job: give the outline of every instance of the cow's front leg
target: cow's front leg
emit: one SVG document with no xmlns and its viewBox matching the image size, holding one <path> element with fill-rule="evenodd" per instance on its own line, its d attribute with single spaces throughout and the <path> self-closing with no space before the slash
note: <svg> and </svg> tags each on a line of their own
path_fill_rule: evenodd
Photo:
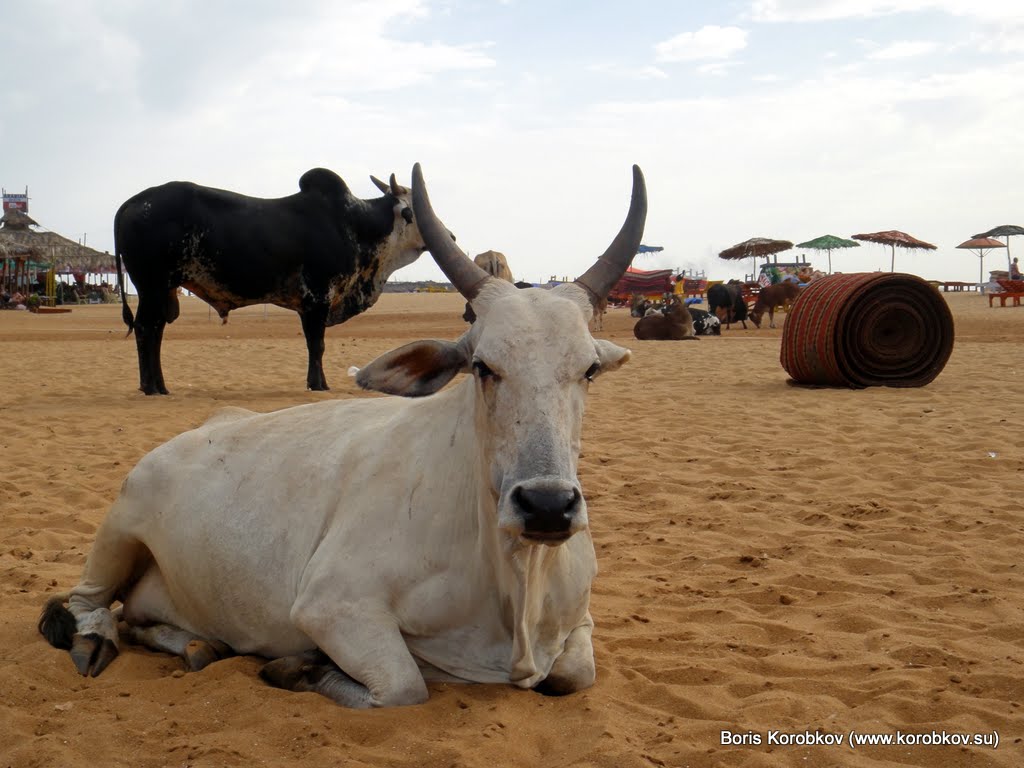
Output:
<svg viewBox="0 0 1024 768">
<path fill-rule="evenodd" d="M 307 389 L 315 391 L 326 391 L 330 389 L 324 375 L 322 361 L 325 348 L 325 333 L 327 314 L 327 305 L 318 305 L 305 306 L 300 312 L 301 323 L 307 346 L 308 354 Z"/>
<path fill-rule="evenodd" d="M 309 596 L 301 596 L 292 611 L 292 620 L 336 665 L 338 674 L 329 675 L 323 670 L 292 672 L 301 675 L 313 674 L 305 680 L 314 684 L 309 690 L 315 690 L 346 706 L 363 708 L 411 705 L 425 702 L 428 697 L 427 687 L 417 663 L 411 654 L 393 616 L 383 607 L 354 602 L 341 604 L 330 594 L 338 589 L 334 583 L 331 589 L 311 589 Z"/>
<path fill-rule="evenodd" d="M 355 708 L 368 708 L 373 706 L 368 689 L 341 671 L 334 662 L 318 648 L 299 655 L 279 658 L 268 663 L 261 668 L 259 674 L 264 681 L 276 687 L 295 692 L 312 692 L 321 694 L 340 705 Z"/>
<path fill-rule="evenodd" d="M 547 677 L 533 689 L 546 695 L 564 695 L 590 687 L 595 682 L 596 672 L 592 644 L 593 621 L 588 612 L 584 623 L 576 627 L 567 637 L 562 654 L 557 657 Z"/>
</svg>

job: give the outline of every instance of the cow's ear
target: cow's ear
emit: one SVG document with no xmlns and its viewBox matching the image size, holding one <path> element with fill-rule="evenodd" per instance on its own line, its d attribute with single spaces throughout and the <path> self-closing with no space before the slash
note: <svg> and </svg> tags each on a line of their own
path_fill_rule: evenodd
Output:
<svg viewBox="0 0 1024 768">
<path fill-rule="evenodd" d="M 621 347 L 605 339 L 594 339 L 600 363 L 599 373 L 605 373 L 617 370 L 631 358 L 631 350 Z"/>
<path fill-rule="evenodd" d="M 432 394 L 438 391 L 459 373 L 469 369 L 469 357 L 466 347 L 459 342 L 435 340 L 424 340 L 411 343 L 381 355 L 355 374 L 356 382 L 362 389 L 409 397 L 418 397 Z"/>
</svg>

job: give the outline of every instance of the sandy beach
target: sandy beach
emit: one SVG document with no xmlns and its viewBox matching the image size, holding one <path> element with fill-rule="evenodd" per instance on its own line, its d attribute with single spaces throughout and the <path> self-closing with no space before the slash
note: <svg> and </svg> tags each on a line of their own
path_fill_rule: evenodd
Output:
<svg viewBox="0 0 1024 768">
<path fill-rule="evenodd" d="M 325 399 L 363 397 L 345 371 L 416 338 L 456 338 L 463 330 L 461 296 L 437 294 L 385 294 L 371 311 L 329 331 L 324 366 L 332 392 L 305 392 L 306 353 L 297 315 L 271 306 L 233 312 L 226 326 L 197 299 L 183 299 L 181 318 L 164 333 L 163 366 L 171 397 L 145 397 L 139 391 L 135 341 L 126 337 L 118 305 L 82 305 L 63 315 L 0 312 L 0 768 L 131 766 L 605 766 L 615 768 L 662 766 L 1019 766 L 1024 764 L 1024 435 L 1021 431 L 1024 308 L 994 308 L 974 293 L 950 293 L 957 340 L 947 367 L 931 385 L 919 389 L 816 389 L 791 386 L 779 362 L 781 330 L 734 328 L 696 343 L 636 341 L 627 310 L 611 310 L 600 334 L 634 350 L 632 362 L 590 388 L 580 471 L 600 566 L 591 605 L 598 678 L 591 690 L 558 699 L 499 685 L 432 685 L 428 704 L 391 710 L 350 711 L 314 694 L 294 694 L 270 688 L 256 676 L 262 660 L 240 656 L 185 675 L 178 659 L 128 645 L 101 678 L 80 678 L 66 652 L 49 647 L 35 628 L 44 601 L 76 584 L 97 528 L 131 467 L 148 451 L 228 405 L 266 411 Z M 851 732 L 891 738 L 894 744 L 850 747 Z M 958 737 L 967 734 L 970 745 L 905 743 Z M 777 742 L 798 741 L 843 736 L 842 745 Z"/>
</svg>

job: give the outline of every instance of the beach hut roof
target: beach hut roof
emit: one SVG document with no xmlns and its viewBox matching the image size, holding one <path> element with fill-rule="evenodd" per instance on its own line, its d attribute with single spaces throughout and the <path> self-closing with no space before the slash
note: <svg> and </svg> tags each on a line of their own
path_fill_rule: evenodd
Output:
<svg viewBox="0 0 1024 768">
<path fill-rule="evenodd" d="M 40 263 L 56 267 L 57 273 L 104 273 L 116 271 L 114 257 L 107 253 L 96 251 L 51 231 L 38 231 L 31 228 L 40 226 L 30 217 L 20 210 L 7 210 L 0 221 L 0 254 L 7 258 L 31 258 Z"/>
<path fill-rule="evenodd" d="M 27 231 L 30 226 L 38 226 L 38 223 L 24 212 L 18 209 L 12 209 L 5 211 L 0 221 L 0 228 L 22 231 Z"/>
</svg>

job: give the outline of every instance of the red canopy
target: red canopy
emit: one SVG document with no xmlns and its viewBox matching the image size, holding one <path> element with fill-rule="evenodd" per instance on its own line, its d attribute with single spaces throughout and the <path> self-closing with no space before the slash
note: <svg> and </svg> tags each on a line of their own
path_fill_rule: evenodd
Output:
<svg viewBox="0 0 1024 768">
<path fill-rule="evenodd" d="M 629 267 L 610 292 L 613 295 L 627 296 L 634 293 L 645 295 L 669 293 L 673 291 L 672 274 L 672 269 L 652 270 L 646 271 Z"/>
</svg>

